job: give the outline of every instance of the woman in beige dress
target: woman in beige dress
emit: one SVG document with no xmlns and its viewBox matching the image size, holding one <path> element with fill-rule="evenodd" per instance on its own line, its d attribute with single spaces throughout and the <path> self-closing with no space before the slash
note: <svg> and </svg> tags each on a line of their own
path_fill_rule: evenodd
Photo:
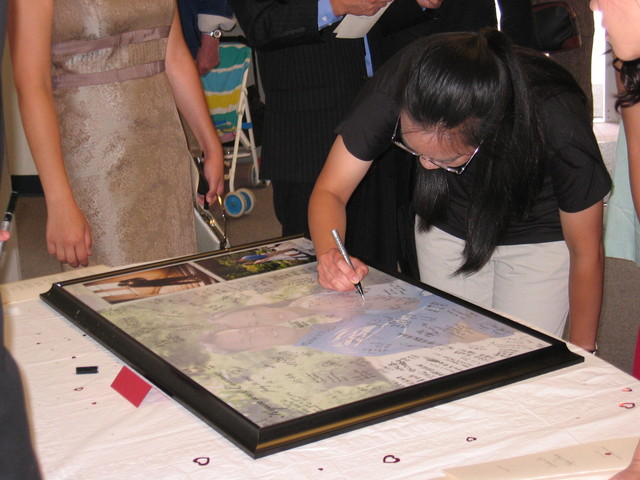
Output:
<svg viewBox="0 0 640 480">
<path fill-rule="evenodd" d="M 206 178 L 211 186 L 206 199 L 211 202 L 224 191 L 222 147 L 210 119 L 196 67 L 185 44 L 174 0 L 9 0 L 9 37 L 14 75 L 25 132 L 41 181 L 47 205 L 47 248 L 61 262 L 73 266 L 93 264 L 121 265 L 195 253 L 196 248 L 189 152 L 178 114 L 179 109 L 193 131 L 204 153 Z"/>
</svg>

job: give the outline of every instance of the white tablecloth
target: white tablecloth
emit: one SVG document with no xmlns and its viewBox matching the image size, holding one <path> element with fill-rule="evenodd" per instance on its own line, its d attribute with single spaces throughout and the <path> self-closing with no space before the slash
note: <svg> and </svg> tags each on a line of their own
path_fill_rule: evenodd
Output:
<svg viewBox="0 0 640 480">
<path fill-rule="evenodd" d="M 38 299 L 31 299 L 5 304 L 8 346 L 21 368 L 30 412 L 36 450 L 45 479 L 217 479 L 351 479 L 433 479 L 441 477 L 443 468 L 472 464 L 607 439 L 640 435 L 640 382 L 598 358 L 587 355 L 586 362 L 531 379 L 259 459 L 254 460 L 176 402 L 158 393 L 147 398 L 138 409 L 109 387 L 123 364 L 118 358 Z M 76 366 L 99 366 L 99 374 L 76 375 Z M 590 479 L 609 478 L 602 475 L 593 475 Z"/>
</svg>

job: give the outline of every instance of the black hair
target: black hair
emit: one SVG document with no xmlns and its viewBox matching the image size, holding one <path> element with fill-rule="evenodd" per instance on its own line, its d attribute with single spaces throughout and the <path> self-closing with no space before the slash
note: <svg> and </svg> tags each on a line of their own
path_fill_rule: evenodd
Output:
<svg viewBox="0 0 640 480">
<path fill-rule="evenodd" d="M 621 92 L 617 97 L 615 105 L 616 109 L 625 108 L 630 107 L 640 102 L 640 59 L 629 61 L 622 61 L 616 58 L 613 63 L 615 69 L 620 73 L 620 77 L 624 88 L 624 92 Z"/>
<path fill-rule="evenodd" d="M 550 96 L 563 89 L 580 90 L 570 74 L 539 53 L 514 48 L 507 36 L 493 29 L 485 29 L 476 33 L 453 33 L 433 35 L 420 40 L 422 44 L 403 71 L 397 94 L 403 111 L 416 123 L 431 133 L 442 136 L 452 134 L 471 147 L 482 143 L 474 161 L 474 176 L 467 213 L 466 238 L 462 264 L 455 274 L 470 274 L 479 270 L 488 260 L 512 221 L 525 220 L 541 187 L 547 150 L 536 104 L 542 94 Z M 413 200 L 421 232 L 446 216 L 448 200 L 448 172 L 441 169 L 427 170 L 418 165 Z"/>
</svg>

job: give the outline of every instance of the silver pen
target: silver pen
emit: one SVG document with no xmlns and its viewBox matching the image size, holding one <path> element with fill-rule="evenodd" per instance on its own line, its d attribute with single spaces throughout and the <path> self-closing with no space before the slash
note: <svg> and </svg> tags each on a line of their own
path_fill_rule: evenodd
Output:
<svg viewBox="0 0 640 480">
<path fill-rule="evenodd" d="M 10 231 L 11 223 L 15 209 L 18 195 L 18 192 L 12 191 L 8 205 L 3 220 L 0 224 L 0 230 Z M 0 241 L 0 257 L 1 259 L 4 249 L 6 241 Z"/>
<path fill-rule="evenodd" d="M 331 232 L 339 252 L 350 267 L 355 271 L 355 268 L 351 261 L 349 256 L 347 253 L 343 243 L 337 230 L 338 229 L 333 229 Z M 360 282 L 356 282 L 354 285 L 358 292 L 361 296 L 364 301 L 365 298 L 364 292 Z"/>
</svg>

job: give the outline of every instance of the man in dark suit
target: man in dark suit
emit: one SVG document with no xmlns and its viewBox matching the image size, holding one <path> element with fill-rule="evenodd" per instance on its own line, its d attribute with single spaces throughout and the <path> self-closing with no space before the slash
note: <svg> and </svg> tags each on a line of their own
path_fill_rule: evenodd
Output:
<svg viewBox="0 0 640 480">
<path fill-rule="evenodd" d="M 594 15 L 590 8 L 590 2 L 579 0 L 566 0 L 569 5 L 576 13 L 581 41 L 580 47 L 566 51 L 553 53 L 549 56 L 570 72 L 574 77 L 587 97 L 587 104 L 591 116 L 593 116 L 593 90 L 591 78 L 592 64 L 592 53 L 595 29 L 594 20 Z M 532 4 L 536 5 L 545 2 L 542 0 L 532 0 Z M 597 52 L 601 54 L 605 52 Z"/>
<path fill-rule="evenodd" d="M 372 15 L 387 2 L 376 0 L 302 0 L 285 2 L 277 0 L 229 0 L 234 12 L 250 46 L 256 49 L 260 76 L 265 96 L 265 111 L 262 150 L 261 177 L 272 181 L 275 213 L 283 228 L 283 235 L 308 233 L 307 206 L 310 194 L 335 138 L 334 129 L 346 114 L 351 104 L 371 73 L 383 61 L 381 44 L 390 33 L 418 23 L 431 21 L 428 8 L 438 7 L 441 0 L 394 0 L 366 38 L 350 39 L 337 38 L 333 31 L 345 14 Z M 347 249 L 353 254 L 390 268 L 396 268 L 395 220 L 396 198 L 395 176 L 407 176 L 397 171 L 394 162 L 377 162 L 350 202 L 348 209 L 350 227 L 346 239 Z M 362 222 L 363 228 L 359 228 L 355 218 Z"/>
<path fill-rule="evenodd" d="M 223 32 L 231 30 L 236 24 L 231 7 L 227 0 L 178 0 L 179 13 L 184 37 L 187 45 L 198 66 L 199 73 L 203 75 L 211 69 L 218 65 L 219 61 L 218 45 Z"/>
</svg>

